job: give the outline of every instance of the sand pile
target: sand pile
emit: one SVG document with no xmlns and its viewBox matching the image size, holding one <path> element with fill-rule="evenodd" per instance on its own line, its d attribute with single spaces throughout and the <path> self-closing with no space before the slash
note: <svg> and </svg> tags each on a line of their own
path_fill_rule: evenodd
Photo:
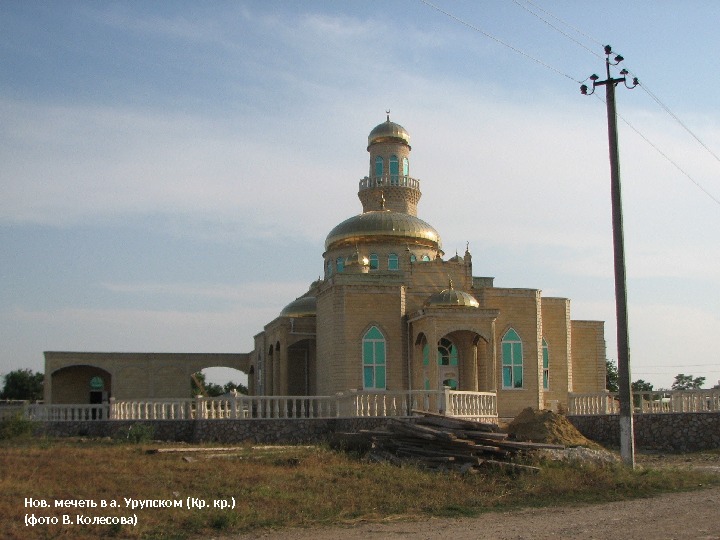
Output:
<svg viewBox="0 0 720 540">
<path fill-rule="evenodd" d="M 570 447 L 577 446 L 596 448 L 600 446 L 585 437 L 563 416 L 548 410 L 541 411 L 530 408 L 526 408 L 508 425 L 507 430 L 511 438 L 520 441 L 525 441 L 543 443 L 558 444 Z"/>
</svg>

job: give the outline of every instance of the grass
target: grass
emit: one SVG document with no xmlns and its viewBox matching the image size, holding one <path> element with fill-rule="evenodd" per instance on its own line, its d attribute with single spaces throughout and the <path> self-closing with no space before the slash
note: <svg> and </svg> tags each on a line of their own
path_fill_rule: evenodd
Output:
<svg viewBox="0 0 720 540">
<path fill-rule="evenodd" d="M 663 492 L 691 489 L 703 484 L 720 483 L 719 476 L 677 469 L 663 470 L 643 469 L 632 471 L 619 467 L 596 467 L 544 464 L 539 475 L 508 475 L 498 470 L 470 476 L 427 472 L 412 466 L 399 467 L 373 463 L 321 447 L 301 447 L 256 449 L 241 445 L 229 455 L 169 454 L 146 454 L 149 445 L 107 440 L 54 440 L 23 437 L 0 442 L 0 513 L 3 517 L 3 534 L 10 539 L 57 538 L 81 539 L 103 537 L 162 539 L 188 539 L 222 533 L 251 532 L 264 528 L 307 527 L 370 520 L 474 516 L 487 511 L 517 507 L 601 502 L 648 496 Z M 62 525 L 62 516 L 125 516 L 137 514 L 138 525 Z M 183 500 L 182 508 L 126 509 L 124 498 L 139 500 Z M 54 500 L 96 500 L 98 508 L 54 508 Z M 59 517 L 59 524 L 25 527 L 25 515 Z M 211 506 L 201 509 L 185 507 L 188 496 L 206 501 Z M 25 498 L 47 501 L 51 508 L 25 508 Z M 235 509 L 212 508 L 213 500 L 233 501 Z M 110 505 L 100 509 L 101 499 Z M 119 506 L 112 509 L 111 500 Z"/>
</svg>

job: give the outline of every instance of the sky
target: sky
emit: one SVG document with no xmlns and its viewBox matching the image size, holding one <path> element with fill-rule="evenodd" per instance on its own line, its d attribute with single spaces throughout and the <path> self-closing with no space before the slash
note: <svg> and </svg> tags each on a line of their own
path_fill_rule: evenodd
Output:
<svg viewBox="0 0 720 540">
<path fill-rule="evenodd" d="M 720 100 L 713 60 L 720 49 L 720 2 L 695 0 L 611 1 L 560 0 L 228 1 L 63 1 L 4 0 L 0 10 L 0 375 L 19 368 L 43 371 L 43 351 L 250 352 L 254 335 L 323 273 L 324 236 L 339 222 L 361 212 L 356 183 L 368 173 L 367 135 L 387 114 L 411 135 L 411 176 L 422 180 L 418 215 L 439 230 L 447 258 L 470 247 L 474 276 L 493 276 L 497 287 L 541 288 L 543 295 L 571 298 L 572 319 L 606 321 L 607 358 L 617 359 L 607 121 L 603 87 L 587 98 L 578 89 L 594 72 L 605 78 L 604 44 L 609 44 L 641 86 L 617 91 L 632 377 L 669 389 L 677 373 L 706 377 L 706 388 L 720 380 L 720 171 Z"/>
</svg>

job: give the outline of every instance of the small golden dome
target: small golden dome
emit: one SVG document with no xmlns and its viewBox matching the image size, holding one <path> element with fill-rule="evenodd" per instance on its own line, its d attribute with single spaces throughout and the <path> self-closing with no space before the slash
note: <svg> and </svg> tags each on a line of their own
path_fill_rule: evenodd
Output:
<svg viewBox="0 0 720 540">
<path fill-rule="evenodd" d="M 283 317 L 296 317 L 294 318 L 316 316 L 317 311 L 316 304 L 316 298 L 312 296 L 305 296 L 307 297 L 302 297 L 295 300 L 289 304 L 281 311 L 280 316 Z"/>
<path fill-rule="evenodd" d="M 409 146 L 410 140 L 409 133 L 400 125 L 389 120 L 389 114 L 386 122 L 384 122 L 375 127 L 370 133 L 368 137 L 368 147 L 375 143 L 390 142 L 390 141 L 399 142 L 403 142 Z"/>
<path fill-rule="evenodd" d="M 340 242 L 353 243 L 378 237 L 389 237 L 395 239 L 399 242 L 416 241 L 433 244 L 435 248 L 440 249 L 441 242 L 439 234 L 431 225 L 416 217 L 406 213 L 384 210 L 373 210 L 350 218 L 344 221 L 331 230 L 326 239 L 325 244 L 326 250 L 335 244 Z"/>
<path fill-rule="evenodd" d="M 471 295 L 463 291 L 455 290 L 451 281 L 449 288 L 445 289 L 438 293 L 433 294 L 425 303 L 425 307 L 466 307 L 479 308 L 479 302 Z"/>
</svg>

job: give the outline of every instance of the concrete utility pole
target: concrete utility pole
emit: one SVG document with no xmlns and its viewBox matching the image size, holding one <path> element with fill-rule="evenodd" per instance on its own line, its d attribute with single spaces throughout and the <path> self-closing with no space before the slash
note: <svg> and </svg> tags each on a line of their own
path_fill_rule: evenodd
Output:
<svg viewBox="0 0 720 540">
<path fill-rule="evenodd" d="M 615 103 L 615 86 L 621 82 L 628 88 L 634 88 L 638 83 L 637 77 L 633 79 L 633 86 L 628 86 L 626 78 L 628 71 L 624 69 L 620 71 L 621 78 L 611 78 L 610 66 L 617 65 L 624 60 L 622 56 L 616 55 L 612 63 L 610 59 L 612 52 L 611 46 L 605 45 L 607 80 L 600 81 L 598 76 L 594 74 L 589 78 L 593 83 L 592 91 L 588 94 L 588 86 L 581 85 L 581 94 L 590 96 L 598 86 L 606 86 L 606 98 L 611 176 L 611 188 L 615 281 L 619 388 L 620 410 L 620 440 L 621 456 L 625 465 L 633 468 L 635 464 L 634 445 L 633 413 L 627 309 L 626 278 L 624 248 L 622 207 L 620 177 L 616 110 Z"/>
</svg>

